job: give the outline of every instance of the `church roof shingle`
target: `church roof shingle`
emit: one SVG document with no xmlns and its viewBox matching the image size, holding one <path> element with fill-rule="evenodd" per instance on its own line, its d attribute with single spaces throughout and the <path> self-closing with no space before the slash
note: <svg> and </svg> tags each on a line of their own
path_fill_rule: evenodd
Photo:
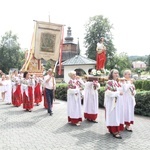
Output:
<svg viewBox="0 0 150 150">
<path fill-rule="evenodd" d="M 96 61 L 89 58 L 84 57 L 80 55 L 77 55 L 67 60 L 62 63 L 63 66 L 79 65 L 95 65 L 96 63 Z"/>
</svg>

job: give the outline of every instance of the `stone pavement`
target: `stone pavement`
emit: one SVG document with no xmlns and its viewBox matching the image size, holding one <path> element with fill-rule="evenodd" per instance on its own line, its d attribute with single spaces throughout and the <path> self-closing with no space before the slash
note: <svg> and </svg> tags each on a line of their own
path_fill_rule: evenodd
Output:
<svg viewBox="0 0 150 150">
<path fill-rule="evenodd" d="M 99 115 L 98 119 L 99 123 L 95 124 L 84 120 L 83 121 L 80 127 L 75 126 L 67 123 L 67 115 L 66 111 L 67 103 L 63 101 L 56 100 L 54 104 L 54 112 L 53 116 L 48 116 L 46 109 L 43 108 L 43 104 L 34 107 L 33 112 L 26 112 L 20 107 L 13 107 L 12 105 L 8 105 L 4 102 L 0 101 L 0 150 L 131 150 L 150 150 L 150 118 L 147 117 L 135 116 L 135 124 L 133 127 L 134 132 L 132 133 L 125 131 L 121 133 L 123 139 L 116 139 L 111 136 L 107 131 L 105 124 L 105 118 L 104 109 L 99 109 Z"/>
</svg>

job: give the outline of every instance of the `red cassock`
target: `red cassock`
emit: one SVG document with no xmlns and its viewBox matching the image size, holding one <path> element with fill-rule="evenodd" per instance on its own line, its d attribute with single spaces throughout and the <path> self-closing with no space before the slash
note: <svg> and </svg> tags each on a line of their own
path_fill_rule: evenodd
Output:
<svg viewBox="0 0 150 150">
<path fill-rule="evenodd" d="M 125 125 L 121 124 L 118 126 L 107 126 L 108 130 L 110 133 L 114 133 L 119 132 L 124 130 L 124 126 Z"/>
<path fill-rule="evenodd" d="M 104 50 L 103 52 L 99 54 L 97 53 L 96 59 L 97 65 L 96 63 L 96 68 L 97 70 L 104 69 L 105 68 L 106 58 L 106 53 Z"/>
<path fill-rule="evenodd" d="M 21 85 L 17 85 L 16 88 L 15 92 L 12 93 L 12 104 L 17 107 L 19 107 L 22 103 L 22 96 L 21 89 Z"/>
<path fill-rule="evenodd" d="M 46 92 L 45 88 L 43 92 L 44 98 L 44 108 L 48 109 L 48 106 L 46 96 Z"/>
<path fill-rule="evenodd" d="M 28 97 L 25 92 L 24 90 L 23 95 L 23 108 L 29 110 L 31 110 L 33 107 L 33 90 L 31 86 L 28 86 Z"/>
<path fill-rule="evenodd" d="M 34 93 L 35 103 L 37 103 L 37 104 L 41 102 L 42 100 L 42 94 L 40 86 L 40 83 L 37 83 L 36 87 L 35 85 Z"/>
<path fill-rule="evenodd" d="M 84 118 L 87 119 L 92 120 L 96 120 L 96 119 L 98 115 L 99 114 L 92 114 L 84 113 Z"/>
</svg>

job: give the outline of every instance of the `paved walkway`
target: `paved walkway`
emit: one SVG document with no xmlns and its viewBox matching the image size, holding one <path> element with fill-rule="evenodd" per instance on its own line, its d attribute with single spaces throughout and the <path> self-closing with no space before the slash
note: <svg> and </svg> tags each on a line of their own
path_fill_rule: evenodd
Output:
<svg viewBox="0 0 150 150">
<path fill-rule="evenodd" d="M 0 102 L 0 150 L 131 150 L 150 150 L 150 118 L 138 116 L 135 117 L 135 124 L 133 128 L 134 132 L 132 133 L 125 131 L 121 133 L 123 139 L 116 139 L 111 136 L 107 131 L 105 124 L 105 120 L 104 109 L 99 109 L 99 115 L 98 119 L 99 123 L 95 124 L 84 120 L 80 127 L 74 126 L 67 123 L 67 116 L 66 111 L 67 107 L 66 102 L 56 100 L 54 104 L 54 116 L 49 116 L 46 111 L 43 107 L 43 103 L 39 106 L 35 106 L 33 112 L 27 112 L 23 111 L 22 107 L 17 108 L 12 106 L 13 105 L 8 105 L 4 102 Z"/>
</svg>

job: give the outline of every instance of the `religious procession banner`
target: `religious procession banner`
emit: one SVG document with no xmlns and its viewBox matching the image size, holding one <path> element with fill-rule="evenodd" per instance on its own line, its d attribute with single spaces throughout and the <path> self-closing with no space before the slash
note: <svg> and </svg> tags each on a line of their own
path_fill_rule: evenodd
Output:
<svg viewBox="0 0 150 150">
<path fill-rule="evenodd" d="M 57 24 L 46 22 L 36 21 L 35 41 L 34 50 L 34 56 L 36 59 L 40 59 L 42 58 L 47 61 L 51 59 L 55 61 L 58 61 L 60 53 L 60 47 L 62 35 L 63 25 Z"/>
</svg>

